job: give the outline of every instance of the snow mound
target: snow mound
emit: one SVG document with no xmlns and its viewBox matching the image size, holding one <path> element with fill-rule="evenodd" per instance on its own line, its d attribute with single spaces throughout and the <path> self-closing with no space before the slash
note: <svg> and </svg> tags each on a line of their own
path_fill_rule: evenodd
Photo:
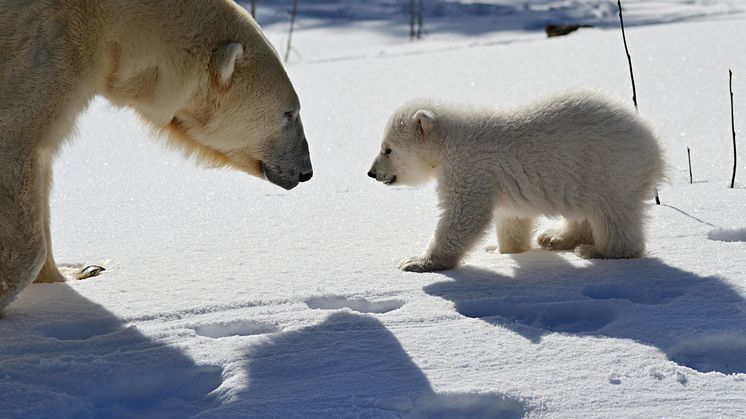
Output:
<svg viewBox="0 0 746 419">
<path fill-rule="evenodd" d="M 372 302 L 362 298 L 350 298 L 339 296 L 322 296 L 320 297 L 312 297 L 306 301 L 307 305 L 313 309 L 334 310 L 346 308 L 361 313 L 386 313 L 398 309 L 404 305 L 403 301 L 396 299 Z"/>
<path fill-rule="evenodd" d="M 200 336 L 212 338 L 219 338 L 235 336 L 248 336 L 272 333 L 279 331 L 277 327 L 273 325 L 249 320 L 233 320 L 233 321 L 205 323 L 194 327 L 195 333 Z"/>
</svg>

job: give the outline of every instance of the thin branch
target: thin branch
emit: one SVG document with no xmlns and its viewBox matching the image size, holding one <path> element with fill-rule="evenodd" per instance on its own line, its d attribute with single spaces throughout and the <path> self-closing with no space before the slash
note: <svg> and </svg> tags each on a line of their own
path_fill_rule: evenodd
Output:
<svg viewBox="0 0 746 419">
<path fill-rule="evenodd" d="M 636 110 L 638 109 L 637 97 L 636 93 L 636 89 L 633 70 L 631 58 L 628 47 L 624 27 L 621 0 L 618 0 L 619 15 L 621 28 L 625 50 L 629 66 L 631 80 L 633 93 L 633 100 Z"/>
<path fill-rule="evenodd" d="M 628 48 L 624 26 L 622 7 L 621 0 L 618 0 L 618 4 L 620 23 L 624 46 L 628 62 L 631 80 L 632 89 L 633 93 L 633 101 L 636 111 L 640 112 L 639 111 L 637 100 L 636 89 L 632 63 L 631 56 Z M 661 203 L 659 195 L 657 188 L 655 190 L 655 201 L 656 205 L 660 205 Z"/>
<path fill-rule="evenodd" d="M 731 116 L 732 128 L 733 150 L 733 160 L 734 158 L 733 166 L 733 170 L 730 188 L 734 188 L 736 174 L 737 164 L 737 156 L 736 137 L 734 117 L 733 93 L 732 86 L 732 77 L 733 75 L 732 70 L 729 69 L 729 86 L 730 94 Z"/>
<path fill-rule="evenodd" d="M 424 4 L 424 0 L 419 0 L 418 22 L 417 32 L 416 36 L 418 40 L 419 39 L 421 38 L 423 33 L 423 24 Z"/>
<path fill-rule="evenodd" d="M 284 59 L 284 62 L 287 63 L 290 55 L 292 37 L 294 29 L 294 25 L 296 17 L 297 9 L 297 0 L 292 0 L 292 7 L 290 21 L 290 26 L 289 30 L 287 46 Z"/>
<path fill-rule="evenodd" d="M 415 0 L 410 0 L 409 2 L 410 24 L 410 40 L 413 40 L 415 37 Z"/>
<path fill-rule="evenodd" d="M 693 184 L 693 177 L 691 161 L 691 154 L 690 149 L 691 148 L 687 147 L 688 160 L 689 174 L 690 184 Z"/>
<path fill-rule="evenodd" d="M 251 3 L 251 14 L 252 18 L 256 19 L 256 6 L 257 0 L 252 0 Z"/>
</svg>

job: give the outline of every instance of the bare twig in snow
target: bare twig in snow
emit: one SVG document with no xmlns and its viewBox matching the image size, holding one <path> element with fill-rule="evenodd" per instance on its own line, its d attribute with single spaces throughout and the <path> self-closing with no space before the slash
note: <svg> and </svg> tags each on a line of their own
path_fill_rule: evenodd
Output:
<svg viewBox="0 0 746 419">
<path fill-rule="evenodd" d="M 632 62 L 627 43 L 624 27 L 623 14 L 622 9 L 621 0 L 618 0 L 618 4 L 620 23 L 623 39 L 624 46 L 628 62 L 631 80 L 632 89 L 633 93 L 633 102 L 636 110 L 639 112 L 637 100 L 635 80 L 634 77 Z M 661 204 L 657 187 L 655 193 L 655 201 L 657 205 Z"/>
<path fill-rule="evenodd" d="M 419 0 L 418 20 L 418 24 L 416 37 L 419 39 L 422 37 L 423 31 L 423 24 L 424 4 L 424 0 Z"/>
<path fill-rule="evenodd" d="M 730 94 L 731 116 L 732 128 L 733 150 L 733 160 L 734 158 L 733 166 L 733 170 L 730 188 L 734 188 L 736 174 L 737 162 L 737 154 L 736 137 L 734 117 L 733 93 L 732 86 L 732 77 L 733 75 L 732 70 L 729 70 L 729 86 Z"/>
<path fill-rule="evenodd" d="M 415 37 L 415 0 L 411 0 L 409 1 L 410 25 L 410 40 L 413 40 Z"/>
<path fill-rule="evenodd" d="M 287 63 L 289 58 L 291 47 L 292 38 L 297 11 L 297 0 L 292 0 L 292 7 L 290 19 L 290 26 L 289 30 L 287 46 L 284 59 L 284 62 Z"/>
<path fill-rule="evenodd" d="M 689 174 L 690 184 L 693 184 L 693 177 L 691 161 L 691 154 L 690 149 L 691 148 L 687 147 L 688 161 Z"/>
<path fill-rule="evenodd" d="M 621 0 L 618 0 L 619 15 L 621 28 L 625 50 L 628 61 L 630 74 L 633 93 L 633 101 L 637 111 L 638 107 L 636 92 L 636 89 L 633 70 L 631 58 L 628 47 L 624 27 Z"/>
</svg>

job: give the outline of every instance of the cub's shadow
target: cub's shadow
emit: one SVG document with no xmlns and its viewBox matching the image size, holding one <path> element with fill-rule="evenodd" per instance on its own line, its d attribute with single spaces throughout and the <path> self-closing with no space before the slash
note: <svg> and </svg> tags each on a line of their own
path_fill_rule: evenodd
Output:
<svg viewBox="0 0 746 419">
<path fill-rule="evenodd" d="M 65 283 L 34 285 L 26 289 L 18 300 L 9 306 L 0 325 L 0 417 L 187 417 L 216 405 L 215 389 L 222 384 L 222 368 L 210 365 L 199 365 L 178 350 L 158 342 L 127 326 L 111 312 L 83 297 Z"/>
<path fill-rule="evenodd" d="M 512 277 L 476 268 L 467 268 L 443 272 L 452 279 L 425 287 L 426 293 L 453 301 L 458 312 L 465 316 L 510 329 L 533 342 L 539 342 L 544 335 L 558 333 L 628 339 L 659 348 L 674 362 L 702 372 L 717 371 L 727 374 L 746 373 L 746 303 L 741 295 L 718 277 L 702 277 L 670 266 L 657 259 L 643 259 L 596 261 L 584 267 L 573 266 L 554 253 L 538 250 L 515 256 L 519 266 Z"/>
<path fill-rule="evenodd" d="M 377 318 L 343 311 L 333 313 L 322 323 L 297 331 L 281 333 L 247 354 L 247 366 L 248 382 L 245 389 L 231 398 L 231 402 L 207 412 L 205 416 L 251 417 L 290 416 L 308 418 L 353 417 L 473 418 L 518 418 L 524 416 L 529 407 L 523 401 L 500 394 L 439 394 L 434 391 L 426 377 L 411 359 L 394 335 Z"/>
</svg>

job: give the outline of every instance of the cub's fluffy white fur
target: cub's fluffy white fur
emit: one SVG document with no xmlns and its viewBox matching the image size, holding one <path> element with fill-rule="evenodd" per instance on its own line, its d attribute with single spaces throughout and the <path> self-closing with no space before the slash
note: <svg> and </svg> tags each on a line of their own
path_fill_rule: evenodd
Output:
<svg viewBox="0 0 746 419">
<path fill-rule="evenodd" d="M 580 91 L 554 96 L 527 107 L 506 111 L 483 108 L 468 108 L 423 100 L 412 101 L 398 108 L 389 120 L 380 152 L 368 174 L 386 184 L 416 185 L 434 176 L 438 182 L 437 189 L 443 211 L 433 239 L 422 256 L 405 259 L 399 267 L 406 271 L 433 271 L 453 268 L 474 245 L 495 216 L 500 253 L 518 253 L 530 249 L 534 218 L 541 215 L 565 217 L 563 228 L 546 231 L 538 236 L 538 245 L 553 250 L 573 250 L 582 258 L 633 258 L 642 256 L 645 246 L 643 222 L 644 203 L 664 175 L 664 163 L 660 147 L 652 129 L 630 108 L 593 91 Z"/>
</svg>

